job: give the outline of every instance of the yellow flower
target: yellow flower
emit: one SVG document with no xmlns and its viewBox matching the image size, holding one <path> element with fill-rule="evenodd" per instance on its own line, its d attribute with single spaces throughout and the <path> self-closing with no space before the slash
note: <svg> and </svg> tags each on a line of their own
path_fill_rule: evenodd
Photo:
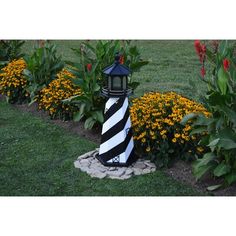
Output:
<svg viewBox="0 0 236 236">
<path fill-rule="evenodd" d="M 174 136 L 176 138 L 178 138 L 182 136 L 178 133 L 175 133 Z"/>
<path fill-rule="evenodd" d="M 176 143 L 177 139 L 175 138 L 173 138 L 172 141 L 174 143 Z"/>
<path fill-rule="evenodd" d="M 62 70 L 62 71 L 57 74 L 57 78 L 51 82 L 48 86 L 44 88 L 40 91 L 40 95 L 38 98 L 39 108 L 42 109 L 47 110 L 51 116 L 55 116 L 55 115 L 60 113 L 63 114 L 67 113 L 72 113 L 75 108 L 71 105 L 62 103 L 62 100 L 66 99 L 72 96 L 79 95 L 82 93 L 80 88 L 73 83 L 71 79 L 75 78 L 74 77 L 70 72 L 65 69 Z"/>
<path fill-rule="evenodd" d="M 151 149 L 149 145 L 146 149 L 146 152 L 150 152 Z"/>
<path fill-rule="evenodd" d="M 197 151 L 201 153 L 202 152 L 205 150 L 201 147 L 197 147 Z"/>
</svg>

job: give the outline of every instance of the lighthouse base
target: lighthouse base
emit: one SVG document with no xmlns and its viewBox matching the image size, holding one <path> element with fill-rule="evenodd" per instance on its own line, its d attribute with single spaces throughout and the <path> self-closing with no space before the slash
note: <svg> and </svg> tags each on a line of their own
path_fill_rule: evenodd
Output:
<svg viewBox="0 0 236 236">
<path fill-rule="evenodd" d="M 128 159 L 127 162 L 121 163 L 123 162 L 108 162 L 103 160 L 103 157 L 102 159 L 98 153 L 95 157 L 102 163 L 100 164 L 103 164 L 104 166 L 111 167 L 127 167 L 131 165 L 132 164 L 137 161 L 138 158 L 136 154 L 135 156 L 134 150 L 133 150 Z"/>
<path fill-rule="evenodd" d="M 127 166 L 131 164 L 135 160 L 136 160 L 134 152 L 134 144 L 132 134 L 131 122 L 129 114 L 128 97 L 122 97 L 120 98 L 109 98 L 106 103 L 104 115 L 105 120 L 102 129 L 101 146 L 100 144 L 99 154 L 97 158 L 103 165 L 108 166 Z"/>
</svg>

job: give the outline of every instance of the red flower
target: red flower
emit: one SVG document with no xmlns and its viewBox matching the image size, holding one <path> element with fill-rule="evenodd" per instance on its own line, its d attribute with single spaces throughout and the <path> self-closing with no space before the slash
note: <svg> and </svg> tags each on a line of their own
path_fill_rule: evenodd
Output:
<svg viewBox="0 0 236 236">
<path fill-rule="evenodd" d="M 201 44 L 199 40 L 195 40 L 194 43 L 195 48 L 198 55 L 200 54 L 201 50 Z"/>
<path fill-rule="evenodd" d="M 206 45 L 202 45 L 202 53 L 205 54 L 206 52 Z"/>
<path fill-rule="evenodd" d="M 204 44 L 200 44 L 202 43 L 198 40 L 195 40 L 194 44 L 196 52 L 198 55 L 201 63 L 204 63 L 206 51 L 206 46 Z"/>
<path fill-rule="evenodd" d="M 89 71 L 89 73 L 92 69 L 92 64 L 88 63 L 90 64 L 87 64 L 87 71 Z"/>
<path fill-rule="evenodd" d="M 205 68 L 203 66 L 201 69 L 201 75 L 203 79 L 206 73 Z"/>
<path fill-rule="evenodd" d="M 125 56 L 121 55 L 119 61 L 120 64 L 124 64 L 124 57 Z"/>
<path fill-rule="evenodd" d="M 229 71 L 228 70 L 230 66 L 230 63 L 228 59 L 224 59 L 223 62 L 223 66 L 225 71 Z"/>
</svg>

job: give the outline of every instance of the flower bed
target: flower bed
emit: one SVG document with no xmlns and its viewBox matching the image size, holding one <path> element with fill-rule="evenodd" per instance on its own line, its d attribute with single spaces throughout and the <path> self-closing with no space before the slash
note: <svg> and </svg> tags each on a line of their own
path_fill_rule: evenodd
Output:
<svg viewBox="0 0 236 236">
<path fill-rule="evenodd" d="M 184 126 L 180 124 L 181 121 L 184 116 L 190 113 L 202 113 L 206 116 L 209 116 L 209 112 L 200 104 L 184 97 L 173 92 L 164 93 L 152 92 L 146 94 L 140 98 L 134 99 L 132 107 L 130 108 L 131 118 L 133 129 L 135 143 L 139 154 L 151 157 L 158 166 L 168 166 L 175 157 L 194 157 L 194 155 L 200 155 L 205 150 L 198 144 L 201 134 L 190 136 L 191 126 L 191 122 L 189 122 Z"/>
<path fill-rule="evenodd" d="M 22 59 L 17 59 L 19 60 L 14 60 L 9 63 L 3 68 L 2 67 L 2 71 L 0 74 L 0 94 L 6 95 L 10 103 L 21 102 L 23 102 L 28 96 L 29 95 L 24 88 L 25 88 L 27 84 L 27 80 L 25 78 L 23 74 L 23 70 L 26 68 L 26 64 L 24 60 Z"/>
<path fill-rule="evenodd" d="M 39 109 L 42 109 L 48 111 L 51 118 L 71 119 L 73 115 L 73 113 L 77 108 L 71 104 L 65 104 L 61 101 L 68 98 L 69 98 L 73 96 L 81 94 L 81 89 L 72 82 L 71 80 L 74 76 L 68 71 L 64 68 L 62 71 L 57 74 L 57 79 L 53 80 L 47 87 L 43 88 L 40 92 L 40 94 L 37 99 L 39 105 Z"/>
</svg>

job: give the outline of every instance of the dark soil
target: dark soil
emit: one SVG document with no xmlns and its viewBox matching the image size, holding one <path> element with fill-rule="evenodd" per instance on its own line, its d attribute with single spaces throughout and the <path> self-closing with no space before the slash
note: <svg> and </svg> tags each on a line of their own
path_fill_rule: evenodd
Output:
<svg viewBox="0 0 236 236">
<path fill-rule="evenodd" d="M 82 122 L 75 122 L 71 120 L 67 121 L 57 120 L 52 120 L 49 116 L 47 112 L 40 110 L 38 110 L 37 104 L 33 104 L 29 106 L 28 104 L 13 104 L 13 106 L 19 110 L 26 112 L 29 112 L 36 116 L 37 116 L 49 122 L 60 126 L 72 133 L 77 134 L 81 137 L 84 137 L 98 144 L 100 143 L 101 134 L 101 130 L 100 128 L 96 128 L 92 130 L 85 130 L 84 127 L 84 123 Z"/>
<path fill-rule="evenodd" d="M 219 180 L 213 180 L 213 179 L 209 177 L 205 177 L 204 179 L 200 181 L 196 181 L 196 180 L 192 173 L 192 168 L 190 163 L 187 163 L 183 161 L 178 161 L 170 168 L 164 170 L 165 173 L 175 179 L 185 184 L 190 185 L 199 191 L 204 192 L 205 192 L 210 195 L 215 196 L 236 196 L 236 184 L 226 188 L 222 188 L 211 192 L 207 191 L 207 187 L 220 184 Z"/>
<path fill-rule="evenodd" d="M 183 183 L 191 186 L 199 191 L 207 193 L 213 196 L 236 196 L 236 184 L 230 187 L 225 188 L 216 190 L 212 192 L 206 191 L 206 187 L 219 184 L 219 181 L 210 179 L 211 178 L 206 178 L 201 181 L 196 181 L 192 173 L 192 169 L 190 164 L 183 161 L 178 161 L 170 168 L 164 170 L 164 173 L 179 181 Z M 98 128 L 94 130 L 85 130 L 83 122 L 66 121 L 58 120 L 51 120 L 47 113 L 38 109 L 36 104 L 32 104 L 30 107 L 28 104 L 13 104 L 14 107 L 21 111 L 28 112 L 45 120 L 48 122 L 58 125 L 69 131 L 82 137 L 84 137 L 98 144 L 99 146 L 101 135 L 101 129 Z M 6 99 L 0 95 L 0 100 Z"/>
</svg>

